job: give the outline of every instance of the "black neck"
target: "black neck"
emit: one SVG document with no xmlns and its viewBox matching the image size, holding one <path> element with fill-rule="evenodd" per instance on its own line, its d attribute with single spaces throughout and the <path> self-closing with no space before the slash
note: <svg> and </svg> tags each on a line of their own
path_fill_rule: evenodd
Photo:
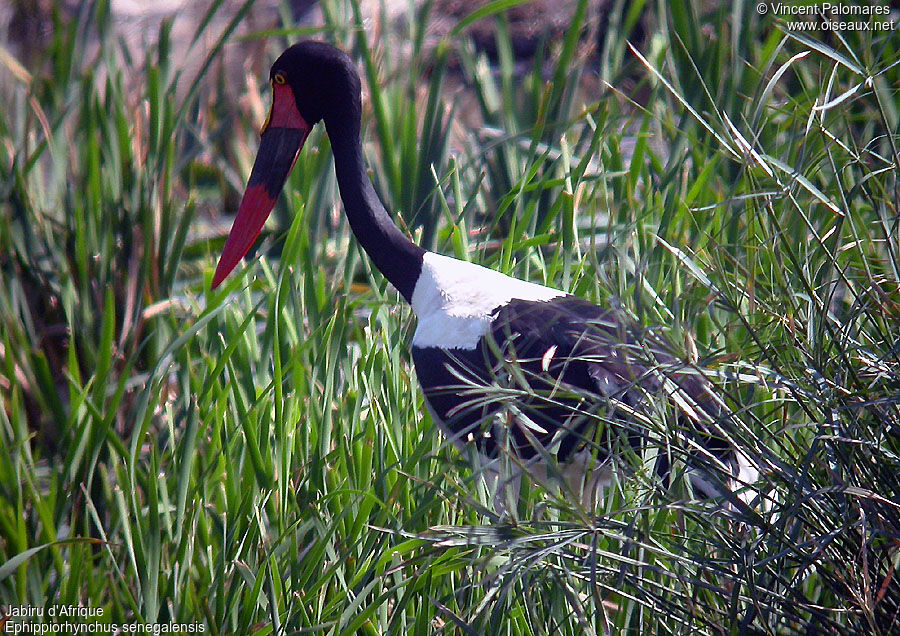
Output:
<svg viewBox="0 0 900 636">
<path fill-rule="evenodd" d="M 380 272 L 388 279 L 407 301 L 411 302 L 413 291 L 421 271 L 425 250 L 416 245 L 395 225 L 378 196 L 366 172 L 360 138 L 360 112 L 352 107 L 345 109 L 343 113 L 325 117 L 325 124 L 333 150 L 337 178 L 341 196 L 351 228 L 358 241 Z"/>
</svg>

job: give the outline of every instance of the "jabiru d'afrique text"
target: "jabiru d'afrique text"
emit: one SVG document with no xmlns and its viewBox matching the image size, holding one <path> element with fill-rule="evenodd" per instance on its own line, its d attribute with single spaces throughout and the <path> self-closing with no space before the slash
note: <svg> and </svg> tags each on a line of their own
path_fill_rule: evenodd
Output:
<svg viewBox="0 0 900 636">
<path fill-rule="evenodd" d="M 361 142 L 361 81 L 350 56 L 325 42 L 305 41 L 288 48 L 274 63 L 269 74 L 274 98 L 247 186 L 213 278 L 214 289 L 226 278 L 255 242 L 313 125 L 323 120 L 332 148 L 339 190 L 353 234 L 374 264 L 412 307 L 418 322 L 412 341 L 412 359 L 429 408 L 440 429 L 459 447 L 472 449 L 488 476 L 493 475 L 496 505 L 503 510 L 506 501 L 497 485 L 503 455 L 516 459 L 504 462 L 506 483 L 517 484 L 523 470 L 543 481 L 551 476 L 592 506 L 609 480 L 613 434 L 638 450 L 646 443 L 646 424 L 639 424 L 653 397 L 667 400 L 677 412 L 680 426 L 696 450 L 686 458 L 694 491 L 709 498 L 753 484 L 758 473 L 753 465 L 719 430 L 727 413 L 709 381 L 689 365 L 678 360 L 659 338 L 641 330 L 618 311 L 603 308 L 559 290 L 507 276 L 483 267 L 428 251 L 413 243 L 392 221 L 366 173 Z M 491 387 L 511 364 L 516 368 L 505 376 L 519 388 L 508 399 L 478 398 L 474 386 Z M 667 480 L 670 463 L 660 452 L 656 470 Z M 545 463 L 552 455 L 557 463 L 551 472 Z M 596 435 L 599 422 L 605 422 L 603 435 Z M 592 443 L 597 436 L 607 442 L 598 446 Z"/>
</svg>

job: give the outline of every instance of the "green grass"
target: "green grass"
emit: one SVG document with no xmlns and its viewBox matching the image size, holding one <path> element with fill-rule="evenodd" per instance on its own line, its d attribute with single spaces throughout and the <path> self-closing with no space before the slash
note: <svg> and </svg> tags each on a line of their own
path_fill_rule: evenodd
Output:
<svg viewBox="0 0 900 636">
<path fill-rule="evenodd" d="M 311 134 L 256 254 L 220 291 L 208 288 L 225 233 L 219 215 L 233 212 L 253 159 L 260 121 L 248 104 L 269 102 L 265 69 L 286 44 L 310 34 L 291 27 L 243 39 L 267 51 L 248 86 L 228 85 L 216 60 L 238 44 L 233 17 L 216 3 L 193 40 L 200 71 L 182 68 L 167 22 L 142 60 L 123 53 L 104 1 L 84 6 L 75 20 L 58 19 L 36 63 L 25 68 L 3 50 L 0 120 L 0 441 L 0 605 L 102 607 L 101 623 L 200 621 L 210 633 L 725 634 L 891 634 L 900 626 L 900 413 L 899 38 L 895 32 L 797 32 L 741 1 L 710 12 L 687 2 L 615 4 L 612 24 L 632 24 L 642 4 L 653 18 L 640 53 L 629 50 L 626 29 L 610 30 L 598 57 L 578 34 L 595 26 L 584 2 L 563 41 L 546 41 L 532 69 L 515 69 L 502 1 L 484 12 L 498 23 L 498 58 L 494 67 L 466 39 L 466 18 L 434 49 L 426 38 L 430 4 L 410 13 L 402 33 L 368 39 L 355 5 L 325 1 L 323 37 L 354 53 L 367 85 L 363 128 L 373 180 L 389 209 L 428 247 L 624 309 L 645 325 L 667 325 L 666 338 L 715 378 L 734 415 L 727 431 L 766 469 L 762 481 L 771 505 L 713 516 L 678 483 L 665 490 L 632 457 L 597 517 L 536 486 L 525 494 L 512 523 L 500 523 L 466 461 L 433 430 L 407 354 L 413 316 L 355 245 L 341 211 L 327 140 L 321 128 Z M 671 415 L 662 403 L 646 425 L 678 457 Z M 451 72 L 463 77 L 472 98 L 451 100 L 442 93 Z M 481 119 L 483 127 L 463 126 L 463 115 Z"/>
</svg>

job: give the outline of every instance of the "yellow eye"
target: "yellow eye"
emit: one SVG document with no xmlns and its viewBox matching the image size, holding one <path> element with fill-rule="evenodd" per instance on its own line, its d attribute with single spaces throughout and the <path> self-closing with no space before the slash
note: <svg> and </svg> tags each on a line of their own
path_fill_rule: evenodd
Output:
<svg viewBox="0 0 900 636">
<path fill-rule="evenodd" d="M 286 83 L 286 79 L 283 74 L 279 72 L 274 75 L 273 80 L 276 84 L 283 85 Z"/>
</svg>

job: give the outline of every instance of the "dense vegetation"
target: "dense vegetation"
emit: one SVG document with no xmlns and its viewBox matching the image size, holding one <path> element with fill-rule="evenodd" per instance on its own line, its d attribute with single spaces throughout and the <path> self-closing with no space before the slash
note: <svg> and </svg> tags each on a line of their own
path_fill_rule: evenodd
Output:
<svg viewBox="0 0 900 636">
<path fill-rule="evenodd" d="M 792 31 L 776 15 L 759 16 L 755 3 L 614 3 L 599 39 L 597 16 L 581 1 L 565 37 L 543 43 L 529 68 L 516 63 L 504 11 L 516 2 L 498 2 L 464 19 L 437 43 L 427 37 L 430 2 L 412 11 L 401 29 L 363 30 L 358 8 L 346 0 L 322 2 L 325 27 L 313 34 L 354 52 L 367 84 L 364 131 L 373 180 L 389 209 L 426 246 L 606 303 L 616 303 L 645 325 L 667 325 L 666 337 L 714 377 L 733 413 L 728 431 L 765 470 L 761 486 L 770 503 L 713 514 L 679 482 L 665 488 L 642 469 L 642 457 L 624 459 L 616 486 L 595 516 L 538 486 L 525 493 L 514 520 L 499 520 L 464 459 L 444 442 L 425 413 L 407 352 L 413 322 L 409 311 L 360 252 L 341 213 L 327 138 L 319 128 L 308 142 L 253 260 L 215 292 L 208 290 L 214 264 L 253 157 L 268 95 L 266 68 L 285 45 L 311 33 L 290 26 L 236 40 L 251 3 L 231 17 L 215 2 L 192 41 L 191 64 L 172 54 L 171 25 L 163 22 L 154 47 L 138 60 L 120 42 L 106 2 L 87 3 L 73 19 L 56 14 L 51 36 L 27 66 L 1 50 L 0 127 L 0 604 L 102 607 L 104 623 L 201 621 L 211 633 L 726 634 L 887 634 L 900 632 L 900 288 L 899 31 Z M 495 59 L 472 47 L 466 28 L 483 15 L 497 24 Z M 237 46 L 251 47 L 245 86 L 229 82 L 217 59 Z M 647 424 L 665 447 L 676 444 L 672 414 L 662 405 Z M 626 43 L 638 21 L 645 32 L 637 49 Z"/>
</svg>

